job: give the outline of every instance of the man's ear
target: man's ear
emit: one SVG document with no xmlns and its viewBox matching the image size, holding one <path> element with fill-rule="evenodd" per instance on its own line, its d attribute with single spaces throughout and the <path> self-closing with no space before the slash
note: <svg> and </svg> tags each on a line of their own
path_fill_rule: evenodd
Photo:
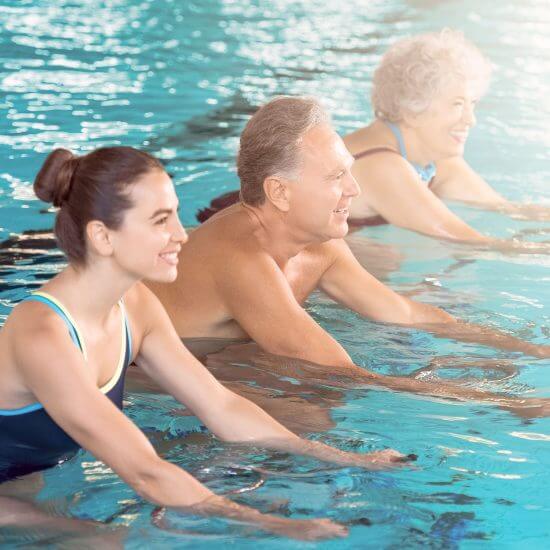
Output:
<svg viewBox="0 0 550 550">
<path fill-rule="evenodd" d="M 110 232 L 103 222 L 96 220 L 91 220 L 86 226 L 86 233 L 88 240 L 88 244 L 92 251 L 102 256 L 110 256 L 113 252 L 113 248 L 111 240 Z"/>
<path fill-rule="evenodd" d="M 268 200 L 279 210 L 283 212 L 288 212 L 289 208 L 289 200 L 290 190 L 286 181 L 282 178 L 270 176 L 264 180 L 263 188 L 267 200 Z"/>
</svg>

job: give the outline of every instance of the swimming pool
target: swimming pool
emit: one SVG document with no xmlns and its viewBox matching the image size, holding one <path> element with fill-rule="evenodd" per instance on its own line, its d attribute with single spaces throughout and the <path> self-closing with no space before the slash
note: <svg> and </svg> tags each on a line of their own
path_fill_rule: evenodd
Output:
<svg viewBox="0 0 550 550">
<path fill-rule="evenodd" d="M 479 107 L 478 124 L 467 146 L 467 159 L 502 193 L 515 200 L 549 202 L 550 42 L 550 12 L 544 0 L 480 5 L 472 0 L 439 2 L 431 0 L 348 2 L 343 6 L 283 1 L 206 1 L 194 3 L 140 0 L 60 2 L 0 0 L 1 43 L 0 101 L 5 115 L 0 122 L 0 240 L 27 230 L 50 228 L 54 216 L 33 199 L 30 184 L 46 153 L 58 144 L 82 151 L 104 144 L 122 143 L 146 148 L 163 159 L 177 186 L 185 224 L 194 224 L 194 212 L 219 193 L 238 186 L 232 165 L 239 132 L 253 108 L 276 93 L 305 93 L 324 97 L 339 130 L 348 131 L 369 120 L 368 83 L 381 53 L 398 37 L 451 24 L 463 30 L 498 66 L 489 94 Z M 335 424 L 324 437 L 341 448 L 364 450 L 384 445 L 419 454 L 419 469 L 380 473 L 337 468 L 311 460 L 224 444 L 201 432 L 195 419 L 179 415 L 173 399 L 159 394 L 128 394 L 128 414 L 160 445 L 167 456 L 218 491 L 235 491 L 243 503 L 300 517 L 324 515 L 351 524 L 349 539 L 318 544 L 325 548 L 402 547 L 548 547 L 550 539 L 549 513 L 550 419 L 524 421 L 490 406 L 456 404 L 370 389 L 349 391 L 339 398 L 329 393 L 322 403 Z M 544 256 L 505 256 L 445 244 L 391 227 L 378 227 L 354 235 L 392 246 L 402 257 L 399 268 L 387 276 L 393 288 L 418 291 L 421 298 L 474 321 L 493 324 L 537 342 L 548 342 L 549 258 Z M 208 548 L 231 544 L 244 548 L 261 545 L 266 548 L 306 546 L 222 521 L 167 515 L 170 532 L 151 525 L 151 506 L 139 500 L 111 471 L 84 452 L 69 463 L 47 472 L 39 500 L 64 514 L 127 525 L 126 547 Z M 511 360 L 519 372 L 514 377 L 498 380 L 498 374 L 473 371 L 486 388 L 549 397 L 548 362 L 439 339 L 423 333 L 373 324 L 343 310 L 322 296 L 314 294 L 307 306 L 317 320 L 343 343 L 357 362 L 380 372 L 406 374 L 425 367 L 436 354 Z M 13 261 L 13 253 L 3 248 L 0 262 L 0 315 L 5 316 L 24 293 L 59 269 L 62 259 L 53 252 Z M 531 228 L 536 239 L 548 239 L 542 223 L 526 223 L 463 207 L 455 208 L 466 221 L 490 234 L 504 237 Z M 45 534 L 13 532 L 1 535 L 13 546 L 31 540 L 53 543 Z M 465 376 L 456 370 L 438 372 L 442 376 Z"/>
</svg>

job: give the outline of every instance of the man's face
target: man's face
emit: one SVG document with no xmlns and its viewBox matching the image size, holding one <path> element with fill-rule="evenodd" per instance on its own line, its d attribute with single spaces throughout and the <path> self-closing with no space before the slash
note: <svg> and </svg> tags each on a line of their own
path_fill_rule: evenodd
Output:
<svg viewBox="0 0 550 550">
<path fill-rule="evenodd" d="M 288 182 L 289 196 L 289 210 L 287 214 L 287 221 L 297 231 L 304 234 L 305 238 L 321 242 L 331 239 L 344 237 L 348 231 L 347 221 L 351 200 L 360 193 L 359 186 L 351 174 L 350 170 L 354 160 L 341 139 L 329 124 L 319 124 L 304 134 L 301 146 L 302 164 L 301 172 L 295 181 Z"/>
</svg>

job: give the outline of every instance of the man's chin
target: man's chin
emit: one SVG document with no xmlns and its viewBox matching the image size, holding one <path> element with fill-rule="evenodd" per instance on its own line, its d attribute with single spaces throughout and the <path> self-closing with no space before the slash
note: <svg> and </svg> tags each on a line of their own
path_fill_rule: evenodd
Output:
<svg viewBox="0 0 550 550">
<path fill-rule="evenodd" d="M 342 238 L 346 236 L 348 234 L 349 230 L 348 218 L 347 218 L 339 224 L 339 236 L 336 238 Z"/>
<path fill-rule="evenodd" d="M 343 221 L 332 227 L 331 227 L 329 239 L 327 240 L 336 239 L 341 239 L 347 236 L 349 231 L 349 227 L 347 221 Z"/>
</svg>

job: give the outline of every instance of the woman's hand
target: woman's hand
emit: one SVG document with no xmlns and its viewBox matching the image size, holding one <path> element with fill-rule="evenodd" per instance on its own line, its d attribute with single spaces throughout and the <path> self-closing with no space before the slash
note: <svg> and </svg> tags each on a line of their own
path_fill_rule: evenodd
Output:
<svg viewBox="0 0 550 550">
<path fill-rule="evenodd" d="M 297 520 L 265 514 L 253 509 L 239 504 L 220 496 L 212 496 L 196 504 L 182 508 L 176 508 L 181 512 L 194 515 L 223 517 L 253 525 L 272 533 L 300 540 L 317 540 L 347 536 L 348 532 L 345 527 L 328 519 L 321 519 Z M 152 515 L 152 521 L 158 528 L 178 533 L 176 529 L 171 529 L 165 517 L 166 508 L 156 508 Z"/>
</svg>

